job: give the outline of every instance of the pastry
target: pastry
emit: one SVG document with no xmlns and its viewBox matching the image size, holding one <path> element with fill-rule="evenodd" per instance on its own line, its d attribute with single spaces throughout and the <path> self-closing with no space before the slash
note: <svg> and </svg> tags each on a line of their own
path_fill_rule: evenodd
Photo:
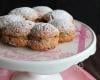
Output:
<svg viewBox="0 0 100 80">
<path fill-rule="evenodd" d="M 23 21 L 15 22 L 11 24 L 7 25 L 7 27 L 4 27 L 2 30 L 2 42 L 3 42 L 16 47 L 23 47 L 27 45 L 28 37 L 28 33 L 29 35 L 30 31 L 35 24 L 34 22 L 26 20 L 27 21 Z"/>
<path fill-rule="evenodd" d="M 65 19 L 69 21 L 69 20 L 72 21 L 73 19 L 73 17 L 67 12 L 63 10 L 55 10 L 53 11 L 48 13 L 43 16 L 43 19 L 48 22 L 49 21 L 56 19 Z"/>
<path fill-rule="evenodd" d="M 37 11 L 38 15 L 41 17 L 49 12 L 53 11 L 50 7 L 44 6 L 37 6 L 32 8 Z"/>
<path fill-rule="evenodd" d="M 23 16 L 26 20 L 32 20 L 33 21 L 38 18 L 38 16 L 37 12 L 33 9 L 29 7 L 22 7 L 14 9 L 12 11 L 11 10 L 9 14 L 14 14 Z"/>
<path fill-rule="evenodd" d="M 30 33 L 29 38 L 28 46 L 32 48 L 34 50 L 38 50 L 43 51 L 55 48 L 58 44 L 59 36 L 59 32 L 57 28 L 56 28 L 52 25 L 48 23 L 37 23 L 32 29 Z"/>
<path fill-rule="evenodd" d="M 60 42 L 67 42 L 72 41 L 75 37 L 76 29 L 74 23 L 73 17 L 67 12 L 64 10 L 56 9 L 58 10 L 53 10 L 47 6 L 37 6 L 32 8 L 28 7 L 24 7 L 16 8 L 11 11 L 10 11 L 8 15 L 2 16 L 0 18 L 0 37 L 2 42 L 15 47 L 28 47 L 34 50 L 40 51 L 44 51 L 55 48 L 58 44 Z"/>
<path fill-rule="evenodd" d="M 75 37 L 75 30 L 76 32 L 75 26 L 73 22 L 74 21 L 67 21 L 63 19 L 62 20 L 60 19 L 56 19 L 48 22 L 53 25 L 58 29 L 60 33 L 59 38 L 59 42 L 67 42 L 72 41 Z"/>
<path fill-rule="evenodd" d="M 14 15 L 9 15 L 1 16 L 0 19 L 0 37 L 2 34 L 2 28 L 7 26 L 8 24 L 12 24 L 12 23 L 20 21 L 24 21 L 25 20 L 22 16 L 13 14 Z"/>
<path fill-rule="evenodd" d="M 37 11 L 38 14 L 38 18 L 34 21 L 39 22 L 45 22 L 42 18 L 43 16 L 49 12 L 53 11 L 50 7 L 46 6 L 37 6 L 32 8 Z"/>
<path fill-rule="evenodd" d="M 9 24 L 10 23 L 12 23 L 17 21 L 21 21 L 25 20 L 22 16 L 13 14 L 9 15 L 1 16 L 0 19 L 0 28 L 1 28 Z"/>
</svg>

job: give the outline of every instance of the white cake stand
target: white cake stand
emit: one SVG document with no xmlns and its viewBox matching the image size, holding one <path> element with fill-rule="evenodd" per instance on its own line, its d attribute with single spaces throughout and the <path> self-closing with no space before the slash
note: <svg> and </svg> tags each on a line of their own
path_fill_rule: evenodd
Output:
<svg viewBox="0 0 100 80">
<path fill-rule="evenodd" d="M 12 80 L 63 80 L 59 73 L 72 66 L 73 65 L 78 64 L 78 63 L 83 61 L 89 57 L 90 56 L 94 54 L 96 50 L 96 37 L 92 29 L 91 29 L 86 25 L 80 22 L 76 21 L 75 22 L 77 29 L 80 29 L 81 24 L 85 26 L 82 26 L 87 29 L 85 32 L 86 32 L 85 36 L 87 37 L 81 37 L 84 36 L 84 31 L 82 32 L 79 33 L 83 35 L 80 35 L 81 38 L 79 39 L 84 39 L 85 41 L 84 49 L 80 49 L 80 51 L 78 51 L 80 47 L 79 44 L 77 49 L 76 46 L 77 48 L 76 44 L 77 45 L 79 41 L 77 38 L 75 41 L 67 43 L 64 43 L 58 46 L 56 50 L 61 48 L 61 50 L 67 53 L 68 52 L 72 51 L 74 53 L 69 56 L 70 57 L 66 56 L 60 57 L 58 55 L 58 58 L 56 57 L 52 59 L 51 58 L 47 60 L 46 61 L 47 57 L 45 60 L 45 57 L 40 58 L 38 58 L 42 60 L 40 60 L 24 59 L 26 60 L 21 59 L 22 57 L 21 55 L 21 57 L 15 56 L 17 57 L 13 56 L 16 54 L 17 55 L 21 54 L 22 56 L 22 52 L 24 52 L 27 58 L 28 58 L 27 54 L 30 54 L 31 52 L 30 51 L 26 51 L 23 49 L 20 50 L 19 48 L 17 49 L 18 48 L 13 48 L 8 46 L 4 46 L 0 44 L 1 45 L 0 48 L 0 67 L 9 69 L 13 70 L 18 71 L 16 74 L 15 73 L 11 79 Z M 32 51 L 33 54 L 34 53 L 36 53 L 36 51 Z M 80 42 L 81 46 L 83 43 L 84 42 Z M 16 52 L 13 55 L 12 51 Z M 48 51 L 47 52 L 43 52 L 47 55 Z M 54 50 L 55 54 L 57 54 L 56 51 L 55 52 Z M 86 36 L 87 33 L 89 36 Z M 61 56 L 59 52 L 58 54 Z M 6 54 L 10 53 L 9 54 L 9 55 Z M 10 57 L 8 56 L 11 55 Z M 76 52 L 77 51 L 79 52 Z M 38 53 L 39 55 L 39 52 Z M 62 54 L 63 56 L 63 53 Z"/>
</svg>

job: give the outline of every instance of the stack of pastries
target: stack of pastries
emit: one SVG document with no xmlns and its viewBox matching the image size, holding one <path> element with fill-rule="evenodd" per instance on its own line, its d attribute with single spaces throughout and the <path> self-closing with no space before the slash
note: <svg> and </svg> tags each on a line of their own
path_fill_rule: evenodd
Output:
<svg viewBox="0 0 100 80">
<path fill-rule="evenodd" d="M 45 6 L 37 6 L 32 8 L 28 7 L 22 7 L 14 9 L 7 14 L 8 15 L 0 16 L 0 37 L 2 42 L 15 47 L 28 47 L 34 50 L 43 51 L 55 48 L 59 43 L 67 42 L 72 41 L 75 37 L 75 33 L 76 29 L 73 21 L 73 17 L 67 12 L 63 10 L 57 9 L 58 10 L 53 10 L 49 7 Z"/>
</svg>

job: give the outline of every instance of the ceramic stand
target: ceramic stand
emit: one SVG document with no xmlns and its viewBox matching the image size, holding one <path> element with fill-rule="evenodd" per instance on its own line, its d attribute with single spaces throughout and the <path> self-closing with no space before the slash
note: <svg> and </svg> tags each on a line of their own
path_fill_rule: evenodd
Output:
<svg viewBox="0 0 100 80">
<path fill-rule="evenodd" d="M 95 34 L 92 29 L 88 26 L 80 22 L 77 22 L 77 27 L 80 27 L 79 25 L 81 25 L 81 28 L 80 35 L 79 39 L 76 39 L 80 41 L 74 41 L 74 44 L 73 42 L 68 44 L 66 43 L 60 45 L 57 49 L 61 51 L 66 51 L 63 53 L 67 53 L 71 51 L 72 51 L 72 53 L 76 51 L 74 50 L 78 49 L 76 47 L 76 45 L 79 44 L 78 48 L 82 47 L 80 48 L 82 49 L 79 49 L 76 53 L 76 54 L 72 55 L 74 54 L 71 54 L 71 52 L 69 57 L 65 57 L 63 56 L 64 58 L 52 60 L 41 60 L 39 61 L 35 60 L 31 60 L 30 58 L 27 60 L 23 60 L 23 55 L 21 55 L 24 51 L 24 59 L 27 58 L 28 58 L 27 55 L 29 55 L 29 52 L 31 56 L 30 57 L 32 56 L 31 54 L 36 52 L 34 51 L 30 52 L 29 50 L 25 51 L 26 49 L 15 48 L 4 46 L 0 44 L 0 67 L 9 69 L 13 70 L 18 71 L 17 73 L 12 76 L 11 80 L 63 80 L 60 74 L 59 73 L 67 69 L 73 65 L 77 64 L 83 61 L 89 57 L 90 56 L 94 54 L 96 50 L 96 38 Z M 53 53 L 58 55 L 58 52 L 54 51 L 55 52 Z M 85 31 L 84 28 L 88 29 Z M 5 54 L 8 53 L 9 51 L 9 55 Z M 85 47 L 83 50 L 83 46 Z M 39 52 L 40 53 L 35 53 L 37 54 L 41 53 Z M 73 45 L 74 47 L 74 48 L 72 47 Z M 3 56 L 7 55 L 6 56 L 6 57 Z M 10 59 L 9 56 L 10 54 L 11 56 L 10 55 Z M 18 58 L 17 60 L 15 59 Z M 84 33 L 86 32 L 86 34 Z M 84 43 L 83 41 L 84 39 Z M 60 51 L 59 53 L 61 53 Z M 53 54 L 52 52 L 51 54 Z M 46 53 L 45 54 L 46 56 Z"/>
</svg>

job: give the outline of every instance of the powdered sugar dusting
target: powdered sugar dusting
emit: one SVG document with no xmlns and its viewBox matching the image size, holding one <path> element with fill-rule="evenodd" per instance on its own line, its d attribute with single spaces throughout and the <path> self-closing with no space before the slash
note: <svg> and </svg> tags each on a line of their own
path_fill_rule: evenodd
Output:
<svg viewBox="0 0 100 80">
<path fill-rule="evenodd" d="M 67 12 L 63 10 L 58 10 L 60 9 L 56 10 L 55 10 L 46 14 L 45 17 L 46 15 L 49 19 L 49 21 L 53 20 L 54 19 L 64 19 L 68 21 L 72 21 L 73 19 L 73 17 Z"/>
<path fill-rule="evenodd" d="M 51 34 L 52 36 L 53 34 L 56 33 L 60 34 L 59 33 L 59 32 L 57 28 L 56 28 L 52 25 L 48 23 L 36 23 L 36 24 L 32 29 L 31 34 L 32 32 L 32 35 L 40 36 L 47 35 L 49 38 Z"/>
<path fill-rule="evenodd" d="M 13 14 L 12 15 L 8 15 L 2 16 L 0 18 L 0 28 L 7 26 L 8 24 L 12 24 L 12 23 L 25 20 L 22 16 Z"/>
<path fill-rule="evenodd" d="M 37 11 L 40 17 L 41 16 L 42 16 L 48 13 L 49 12 L 53 11 L 50 7 L 44 6 L 37 6 L 32 8 Z"/>
<path fill-rule="evenodd" d="M 33 9 L 29 7 L 20 7 L 22 8 L 17 8 L 12 10 L 9 14 L 15 14 L 20 15 L 26 18 L 27 19 L 32 20 L 33 18 L 36 19 L 38 17 L 37 12 Z"/>
<path fill-rule="evenodd" d="M 27 35 L 30 31 L 32 28 L 33 26 L 34 28 L 35 23 L 31 21 L 26 20 L 26 21 L 13 22 L 12 24 L 7 25 L 7 27 L 3 30 L 3 34 L 8 35 L 15 35 L 13 36 L 19 35 L 23 35 L 23 34 Z"/>
<path fill-rule="evenodd" d="M 72 21 L 68 21 L 64 19 L 55 19 L 48 22 L 53 25 L 58 29 L 59 29 L 60 32 L 67 31 L 75 31 L 75 27 L 73 22 Z"/>
</svg>

